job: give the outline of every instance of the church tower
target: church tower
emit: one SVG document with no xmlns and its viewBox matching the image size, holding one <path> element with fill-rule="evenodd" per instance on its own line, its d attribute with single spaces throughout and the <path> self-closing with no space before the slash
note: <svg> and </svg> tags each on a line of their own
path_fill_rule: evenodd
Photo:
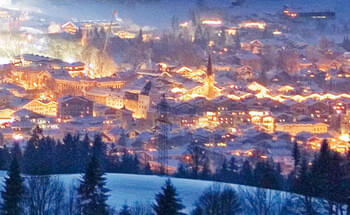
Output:
<svg viewBox="0 0 350 215">
<path fill-rule="evenodd" d="M 206 70 L 207 76 L 207 88 L 208 86 L 207 97 L 210 98 L 214 98 L 216 93 L 215 94 L 214 77 L 212 63 L 211 59 L 211 55 L 209 55 L 208 59 L 207 72 Z"/>
</svg>

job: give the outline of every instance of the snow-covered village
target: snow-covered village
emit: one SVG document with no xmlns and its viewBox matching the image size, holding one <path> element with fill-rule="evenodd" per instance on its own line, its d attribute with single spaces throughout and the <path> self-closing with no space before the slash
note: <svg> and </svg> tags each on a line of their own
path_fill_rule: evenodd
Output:
<svg viewBox="0 0 350 215">
<path fill-rule="evenodd" d="M 0 215 L 262 215 L 350 215 L 350 2 L 345 0 L 72 0 L 0 0 Z"/>
</svg>

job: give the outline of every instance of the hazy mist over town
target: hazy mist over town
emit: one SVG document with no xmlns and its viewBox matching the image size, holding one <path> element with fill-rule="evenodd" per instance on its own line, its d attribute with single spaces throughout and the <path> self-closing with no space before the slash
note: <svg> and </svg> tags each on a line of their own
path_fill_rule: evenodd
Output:
<svg viewBox="0 0 350 215">
<path fill-rule="evenodd" d="M 0 0 L 0 215 L 350 215 L 350 2 L 346 0 Z"/>
</svg>

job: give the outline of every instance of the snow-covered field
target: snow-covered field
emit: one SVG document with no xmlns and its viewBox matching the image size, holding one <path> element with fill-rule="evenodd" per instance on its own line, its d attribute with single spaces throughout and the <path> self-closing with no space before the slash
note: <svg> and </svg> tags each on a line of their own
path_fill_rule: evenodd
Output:
<svg viewBox="0 0 350 215">
<path fill-rule="evenodd" d="M 123 204 L 133 205 L 136 202 L 141 202 L 145 204 L 149 204 L 152 203 L 156 193 L 160 192 L 162 187 L 167 179 L 167 177 L 143 175 L 121 174 L 107 174 L 107 186 L 110 190 L 110 196 L 108 201 L 109 205 L 117 209 L 121 208 Z M 186 207 L 186 211 L 190 211 L 198 198 L 205 189 L 214 183 L 210 181 L 193 180 L 187 179 L 171 178 L 172 182 L 175 186 L 183 203 Z M 61 175 L 59 179 L 63 180 L 66 184 L 76 183 L 77 185 L 80 175 Z M 239 185 L 230 185 L 237 189 Z"/>
<path fill-rule="evenodd" d="M 136 202 L 146 204 L 150 204 L 154 199 L 156 193 L 160 192 L 162 187 L 166 181 L 167 177 L 143 175 L 121 174 L 106 174 L 107 182 L 107 188 L 110 189 L 108 203 L 112 208 L 120 209 L 125 204 L 132 205 Z M 176 187 L 180 197 L 183 203 L 186 207 L 186 211 L 191 211 L 195 202 L 201 194 L 207 187 L 211 186 L 215 182 L 175 178 L 170 178 Z M 59 175 L 59 179 L 63 181 L 68 189 L 73 184 L 78 185 L 81 174 L 74 174 L 72 175 Z M 6 172 L 0 170 L 0 178 L 3 179 Z M 238 189 L 239 185 L 231 185 L 233 188 Z"/>
</svg>

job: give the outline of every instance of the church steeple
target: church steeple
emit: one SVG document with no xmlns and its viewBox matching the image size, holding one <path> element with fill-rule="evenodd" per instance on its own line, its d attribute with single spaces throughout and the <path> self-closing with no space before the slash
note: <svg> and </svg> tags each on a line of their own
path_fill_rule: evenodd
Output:
<svg viewBox="0 0 350 215">
<path fill-rule="evenodd" d="M 216 93 L 215 94 L 214 77 L 212 63 L 211 57 L 210 53 L 208 59 L 207 72 L 207 97 L 210 98 L 214 98 Z"/>
<path fill-rule="evenodd" d="M 207 71 L 207 75 L 208 77 L 213 75 L 212 64 L 211 57 L 210 53 L 208 59 Z"/>
</svg>

